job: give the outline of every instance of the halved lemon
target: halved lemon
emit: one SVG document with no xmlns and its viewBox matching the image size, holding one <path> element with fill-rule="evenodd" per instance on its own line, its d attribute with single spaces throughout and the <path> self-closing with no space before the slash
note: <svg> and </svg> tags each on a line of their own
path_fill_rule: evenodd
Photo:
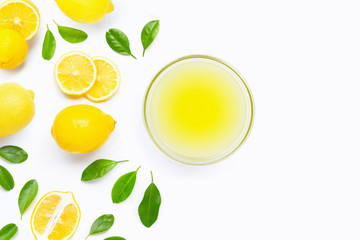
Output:
<svg viewBox="0 0 360 240">
<path fill-rule="evenodd" d="M 31 221 L 31 225 L 32 231 L 34 235 L 37 240 L 67 240 L 71 238 L 77 229 L 79 224 L 81 215 L 79 206 L 76 202 L 72 193 L 70 192 L 61 192 L 55 191 L 47 194 L 40 199 L 35 208 L 32 214 Z"/>
<path fill-rule="evenodd" d="M 120 86 L 120 80 L 121 78 L 120 73 L 115 63 L 108 59 L 104 57 L 94 57 L 93 59 L 97 69 L 97 76 L 96 81 L 93 87 L 87 92 L 85 96 L 90 100 L 96 102 L 101 102 L 106 100 L 113 96 L 118 90 Z"/>
<path fill-rule="evenodd" d="M 97 72 L 95 64 L 91 57 L 82 52 L 74 51 L 65 54 L 58 60 L 55 66 L 55 76 L 56 82 L 63 93 L 74 96 L 79 96 L 84 94 L 90 90 L 94 85 L 96 80 Z"/>
<path fill-rule="evenodd" d="M 0 5 L 0 28 L 9 28 L 16 31 L 20 33 L 24 36 L 26 40 L 30 40 L 38 32 L 40 25 L 40 15 L 38 10 L 35 5 L 31 2 L 27 0 L 8 0 Z"/>
</svg>

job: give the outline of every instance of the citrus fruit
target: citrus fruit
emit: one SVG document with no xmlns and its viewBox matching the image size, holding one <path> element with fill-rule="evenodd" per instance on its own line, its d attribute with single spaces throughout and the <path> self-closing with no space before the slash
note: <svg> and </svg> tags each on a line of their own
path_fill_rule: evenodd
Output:
<svg viewBox="0 0 360 240">
<path fill-rule="evenodd" d="M 115 127 L 115 122 L 111 116 L 104 113 L 99 109 L 93 106 L 87 105 L 73 105 L 62 110 L 55 118 L 51 132 L 53 137 L 59 146 L 59 147 L 68 152 L 73 153 L 86 153 L 95 150 L 104 144 Z"/>
<path fill-rule="evenodd" d="M 24 36 L 26 40 L 30 40 L 38 32 L 40 25 L 40 15 L 38 10 L 35 5 L 31 2 L 27 0 L 8 0 L 0 5 L 0 28 L 8 28 L 16 31 L 20 33 Z"/>
<path fill-rule="evenodd" d="M 92 58 L 83 52 L 74 51 L 65 54 L 58 60 L 55 66 L 55 76 L 56 82 L 63 93 L 73 96 L 79 96 L 84 94 L 90 90 L 95 83 L 97 74 L 96 67 Z"/>
<path fill-rule="evenodd" d="M 4 83 L 0 85 L 0 137 L 6 137 L 14 134 L 18 132 L 27 126 L 32 120 L 35 113 L 34 94 L 31 90 L 27 90 L 20 85 L 16 83 Z"/>
<path fill-rule="evenodd" d="M 52 240 L 67 240 L 71 238 L 76 231 L 79 224 L 81 215 L 79 206 L 76 202 L 72 193 L 70 192 L 59 192 L 55 191 L 47 194 L 40 199 L 35 208 L 32 214 L 31 221 L 31 225 L 32 231 L 34 235 L 37 240 L 43 240 L 47 239 Z"/>
<path fill-rule="evenodd" d="M 96 23 L 103 19 L 106 14 L 112 12 L 114 8 L 113 4 L 112 4 L 111 0 L 86 0 L 88 1 L 80 0 L 82 1 L 76 0 L 56 0 L 59 7 L 63 12 L 66 15 L 73 20 L 79 22 L 79 23 L 90 24 Z"/>
<path fill-rule="evenodd" d="M 28 46 L 26 41 L 24 37 L 19 33 L 13 30 L 9 29 L 0 29 L 0 69 L 11 69 L 16 67 L 22 63 L 26 58 L 28 51 Z"/>
<path fill-rule="evenodd" d="M 112 96 L 118 91 L 120 84 L 120 73 L 116 65 L 110 60 L 104 57 L 95 57 L 93 58 L 97 71 L 97 76 L 96 81 L 93 87 L 87 92 L 85 96 L 90 100 L 96 102 L 100 102 L 104 101 L 108 99 Z"/>
</svg>

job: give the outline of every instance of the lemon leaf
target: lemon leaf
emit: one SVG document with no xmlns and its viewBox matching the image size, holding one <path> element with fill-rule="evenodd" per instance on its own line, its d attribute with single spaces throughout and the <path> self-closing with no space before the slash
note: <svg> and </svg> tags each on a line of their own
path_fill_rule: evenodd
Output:
<svg viewBox="0 0 360 240">
<path fill-rule="evenodd" d="M 112 192 L 112 199 L 113 203 L 119 203 L 125 201 L 131 194 L 135 185 L 137 176 L 137 173 L 140 167 L 135 171 L 131 172 L 130 172 L 121 176 L 116 182 L 113 187 Z"/>
<path fill-rule="evenodd" d="M 14 224 L 12 223 L 10 224 L 9 224 L 3 227 L 0 231 L 0 240 L 9 240 L 13 238 L 17 232 L 18 231 L 18 227 Z"/>
<path fill-rule="evenodd" d="M 106 40 L 108 44 L 114 51 L 124 55 L 129 55 L 136 59 L 136 58 L 131 52 L 130 48 L 130 44 L 128 38 L 125 33 L 118 29 L 112 28 L 113 29 L 109 29 L 107 33 L 106 31 Z"/>
<path fill-rule="evenodd" d="M 81 30 L 69 27 L 59 25 L 53 20 L 56 25 L 57 25 L 60 36 L 66 41 L 70 43 L 79 43 L 84 41 L 88 38 L 88 34 Z"/>
<path fill-rule="evenodd" d="M 8 170 L 4 167 L 0 165 L 0 186 L 1 186 L 7 191 L 9 191 L 13 189 L 15 184 L 12 176 Z"/>
<path fill-rule="evenodd" d="M 127 162 L 129 160 L 120 161 L 116 161 L 104 159 L 100 159 L 95 161 L 91 164 L 84 170 L 82 174 L 81 181 L 89 181 L 94 180 L 100 178 L 104 176 L 109 172 L 119 163 L 123 162 Z"/>
<path fill-rule="evenodd" d="M 111 214 L 105 214 L 96 219 L 92 225 L 88 236 L 85 238 L 87 238 L 91 235 L 101 233 L 106 231 L 110 229 L 112 226 L 115 220 L 114 216 Z"/>
<path fill-rule="evenodd" d="M 145 53 L 145 50 L 149 47 L 156 37 L 159 31 L 160 25 L 160 24 L 159 20 L 155 20 L 147 23 L 144 27 L 141 34 L 141 39 L 143 47 L 143 57 Z"/>
<path fill-rule="evenodd" d="M 56 41 L 54 36 L 52 32 L 50 31 L 48 25 L 47 27 L 47 31 L 45 35 L 44 41 L 43 42 L 42 55 L 45 61 L 46 60 L 51 60 L 55 52 L 56 48 Z"/>
<path fill-rule="evenodd" d="M 20 192 L 18 200 L 18 204 L 21 216 L 21 218 L 23 214 L 26 210 L 31 204 L 35 198 L 38 192 L 38 185 L 37 181 L 33 179 L 33 180 L 28 181 L 23 187 Z"/>
<path fill-rule="evenodd" d="M 21 148 L 16 146 L 12 146 L 8 145 L 10 146 L 5 146 L 0 148 L 0 157 L 1 157 L 8 161 L 12 163 L 18 164 L 23 162 L 27 160 L 28 158 L 28 154 Z"/>
<path fill-rule="evenodd" d="M 103 240 L 126 240 L 126 239 L 121 237 L 115 236 L 111 237 L 109 237 Z"/>
<path fill-rule="evenodd" d="M 161 196 L 159 190 L 153 181 L 153 175 L 151 171 L 152 182 L 146 190 L 143 199 L 140 204 L 138 210 L 139 215 L 140 219 L 144 226 L 148 227 L 149 228 L 157 221 L 160 207 L 161 203 Z"/>
</svg>

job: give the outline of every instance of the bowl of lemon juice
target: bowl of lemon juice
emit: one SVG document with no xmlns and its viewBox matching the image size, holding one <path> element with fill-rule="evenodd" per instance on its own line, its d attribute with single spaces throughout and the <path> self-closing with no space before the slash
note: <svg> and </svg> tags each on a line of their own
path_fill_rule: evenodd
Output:
<svg viewBox="0 0 360 240">
<path fill-rule="evenodd" d="M 155 77 L 150 84 L 145 96 L 144 111 L 145 124 L 150 136 L 159 149 L 171 158 L 181 163 L 193 165 L 202 165 L 219 161 L 230 155 L 240 147 L 249 135 L 252 126 L 254 115 L 253 99 L 249 88 L 243 77 L 231 66 L 219 59 L 203 55 L 193 55 L 178 59 L 164 67 Z"/>
</svg>

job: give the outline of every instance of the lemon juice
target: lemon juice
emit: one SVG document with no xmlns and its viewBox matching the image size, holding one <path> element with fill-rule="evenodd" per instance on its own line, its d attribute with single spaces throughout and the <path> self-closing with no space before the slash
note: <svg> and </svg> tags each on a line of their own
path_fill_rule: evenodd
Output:
<svg viewBox="0 0 360 240">
<path fill-rule="evenodd" d="M 151 84 L 145 100 L 145 120 L 150 133 L 156 144 L 169 156 L 184 163 L 197 164 L 207 163 L 218 160 L 228 155 L 238 147 L 246 137 L 251 125 L 253 114 L 251 95 L 245 83 L 237 72 L 219 60 L 202 56 L 191 56 L 177 61 L 169 65 L 162 70 Z"/>
</svg>

